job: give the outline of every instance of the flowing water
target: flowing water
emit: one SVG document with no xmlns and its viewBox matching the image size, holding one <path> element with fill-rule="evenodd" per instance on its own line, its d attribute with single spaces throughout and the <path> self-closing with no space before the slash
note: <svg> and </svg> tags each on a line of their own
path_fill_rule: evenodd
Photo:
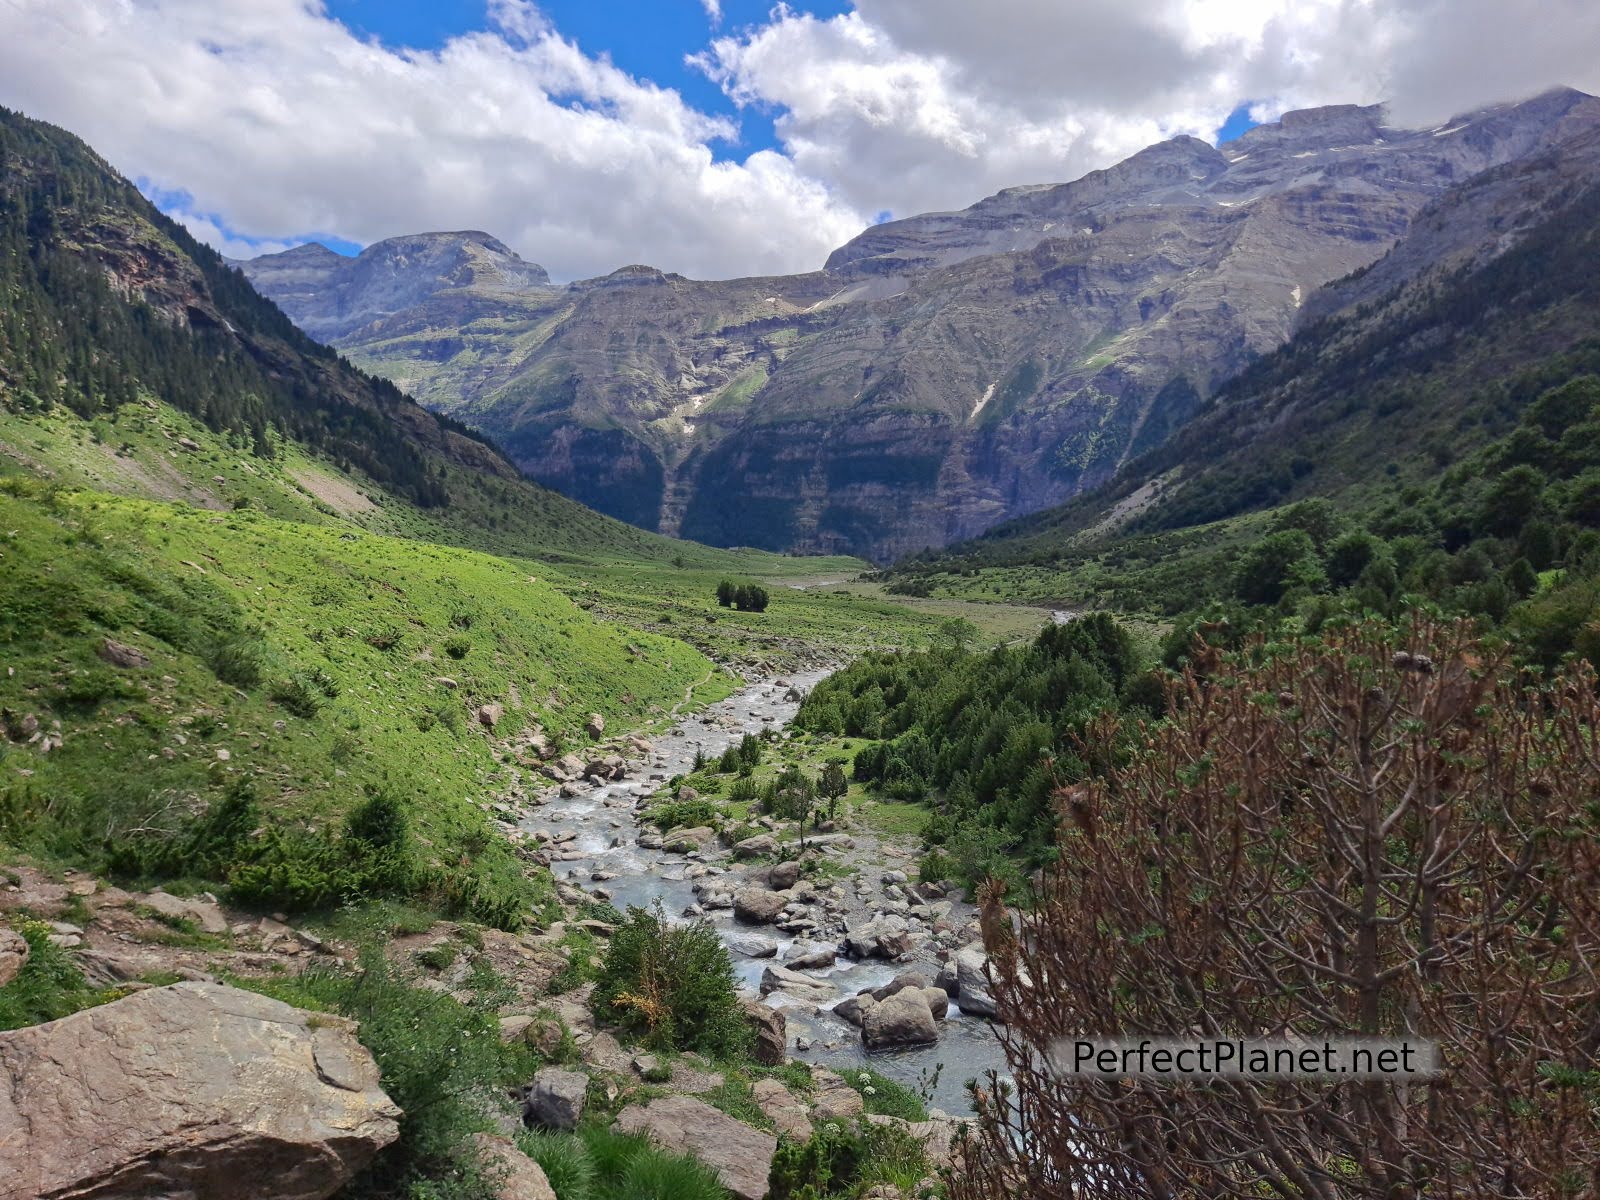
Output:
<svg viewBox="0 0 1600 1200">
<path fill-rule="evenodd" d="M 618 909 L 659 903 L 672 916 L 695 904 L 694 879 L 725 868 L 734 880 L 743 868 L 717 850 L 688 855 L 639 846 L 638 800 L 662 788 L 670 777 L 690 771 L 698 751 L 713 759 L 745 734 L 783 728 L 799 708 L 789 689 L 807 690 L 828 673 L 819 670 L 780 681 L 753 684 L 651 738 L 651 752 L 630 757 L 628 778 L 587 788 L 579 796 L 563 798 L 555 786 L 544 791 L 541 804 L 523 822 L 525 829 L 546 831 L 555 838 L 571 833 L 551 867 L 556 876 L 592 892 L 602 891 Z M 910 964 L 841 959 L 831 968 L 801 972 L 837 987 L 838 996 L 821 1004 L 775 991 L 766 1002 L 786 1009 L 793 1056 L 840 1069 L 862 1064 L 915 1089 L 939 1074 L 929 1093 L 933 1104 L 957 1116 L 970 1111 L 964 1081 L 1003 1066 L 1003 1056 L 992 1025 L 985 1019 L 965 1014 L 952 1002 L 938 1045 L 866 1053 L 856 1030 L 828 1010 L 835 1001 L 888 982 L 898 972 L 917 969 L 931 978 L 937 967 L 929 950 L 922 950 Z M 794 939 L 774 927 L 739 924 L 729 911 L 711 911 L 707 917 L 724 937 L 744 988 L 756 996 L 764 967 L 780 960 Z M 858 868 L 858 877 L 871 883 L 872 895 L 850 895 L 850 921 L 870 913 L 880 876 L 905 849 L 881 844 L 869 834 L 851 829 L 857 846 L 829 854 Z M 749 958 L 737 948 L 742 936 L 755 934 L 778 941 L 777 958 Z M 951 916 L 959 925 L 972 918 L 972 907 L 959 902 Z M 594 872 L 607 877 L 593 883 Z"/>
</svg>

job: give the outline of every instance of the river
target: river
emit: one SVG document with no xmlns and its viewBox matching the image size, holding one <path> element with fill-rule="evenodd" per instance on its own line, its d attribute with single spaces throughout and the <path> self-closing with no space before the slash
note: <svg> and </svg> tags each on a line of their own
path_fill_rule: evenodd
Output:
<svg viewBox="0 0 1600 1200">
<path fill-rule="evenodd" d="M 789 685 L 805 692 L 828 674 L 825 670 L 750 685 L 651 738 L 651 753 L 631 756 L 627 778 L 584 788 L 578 796 L 561 797 L 559 787 L 546 788 L 523 825 L 565 840 L 551 864 L 557 878 L 606 897 L 619 909 L 660 903 L 672 917 L 696 905 L 695 881 L 718 877 L 735 882 L 748 867 L 717 846 L 686 855 L 639 845 L 640 836 L 658 832 L 638 822 L 638 801 L 663 787 L 670 777 L 691 771 L 697 750 L 712 759 L 745 734 L 783 728 L 799 709 Z M 1001 1048 L 989 1020 L 964 1014 L 953 1001 L 936 1046 L 865 1053 L 856 1029 L 831 1014 L 832 1004 L 863 989 L 881 986 L 901 971 L 917 970 L 932 978 L 939 966 L 929 945 L 901 963 L 840 958 L 833 967 L 801 972 L 836 987 L 838 995 L 822 1003 L 777 991 L 765 999 L 786 1011 L 792 1056 L 842 1069 L 865 1063 L 883 1075 L 918 1090 L 942 1067 L 929 1093 L 932 1104 L 956 1116 L 971 1111 L 965 1081 L 1004 1066 Z M 884 842 L 866 831 L 850 829 L 855 846 L 830 848 L 829 859 L 856 870 L 840 898 L 843 919 L 855 922 L 888 899 L 882 877 L 898 864 L 914 865 L 914 848 Z M 723 936 L 743 986 L 755 996 L 764 967 L 781 960 L 793 939 L 774 927 L 743 924 L 724 909 L 705 913 Z M 778 942 L 777 957 L 751 958 L 738 948 L 753 933 Z M 957 900 L 950 917 L 959 927 L 973 919 L 973 906 Z"/>
</svg>

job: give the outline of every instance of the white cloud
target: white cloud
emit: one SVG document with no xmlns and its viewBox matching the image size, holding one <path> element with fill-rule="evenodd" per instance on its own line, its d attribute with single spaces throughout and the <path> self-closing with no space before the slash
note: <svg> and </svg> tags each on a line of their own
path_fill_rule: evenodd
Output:
<svg viewBox="0 0 1600 1200">
<path fill-rule="evenodd" d="M 723 18 L 721 0 L 700 0 L 709 21 L 713 27 L 719 26 Z"/>
<path fill-rule="evenodd" d="M 715 39 L 695 61 L 741 104 L 773 113 L 782 147 L 719 163 L 712 146 L 736 144 L 737 123 L 690 107 L 676 91 L 634 78 L 564 39 L 532 0 L 487 0 L 494 29 L 459 37 L 435 52 L 398 50 L 357 37 L 310 0 L 0 0 L 0 101 L 77 131 L 125 172 L 194 198 L 181 219 L 209 242 L 238 251 L 216 219 L 252 238 L 280 241 L 317 229 L 359 242 L 432 229 L 485 228 L 563 278 L 594 274 L 637 261 L 704 277 L 811 269 L 874 214 L 960 207 L 1007 185 L 1069 179 L 1180 131 L 1211 137 L 1236 103 L 1249 98 L 1266 117 L 1293 106 L 1392 98 L 1396 119 L 1418 124 L 1561 82 L 1600 92 L 1600 5 L 1591 0 L 1138 0 L 858 0 L 855 11 L 825 21 L 779 6 L 761 24 Z M 713 24 L 721 18 L 720 0 L 701 0 Z"/>
<path fill-rule="evenodd" d="M 1185 133 L 1211 138 L 1240 100 L 1254 100 L 1258 117 L 1273 117 L 1288 108 L 1390 99 L 1395 120 L 1422 125 L 1476 106 L 1525 96 L 1561 82 L 1600 92 L 1600 7 L 1591 0 L 1314 0 L 1005 0 L 858 0 L 854 12 L 824 20 L 780 6 L 765 25 L 715 40 L 695 61 L 740 104 L 774 105 L 784 146 L 802 172 L 826 182 L 859 211 L 892 210 L 896 215 L 961 206 L 1008 185 L 1071 179 L 1167 136 Z"/>
<path fill-rule="evenodd" d="M 766 152 L 741 163 L 714 162 L 710 143 L 736 134 L 734 123 L 691 109 L 676 92 L 630 76 L 558 36 L 527 0 L 497 0 L 491 7 L 498 29 L 457 38 L 435 53 L 397 50 L 355 37 L 311 0 L 7 0 L 0 4 L 0 102 L 76 131 L 123 171 L 162 190 L 188 192 L 197 212 L 212 213 L 251 238 L 284 239 L 315 229 L 360 242 L 424 230 L 485 228 L 561 277 L 595 274 L 635 261 L 705 276 L 811 269 L 866 222 L 784 156 Z"/>
</svg>

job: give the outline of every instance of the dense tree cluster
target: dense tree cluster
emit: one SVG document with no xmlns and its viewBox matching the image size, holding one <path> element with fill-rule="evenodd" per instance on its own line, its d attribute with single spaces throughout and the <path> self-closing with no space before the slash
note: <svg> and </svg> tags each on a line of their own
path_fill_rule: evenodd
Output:
<svg viewBox="0 0 1600 1200">
<path fill-rule="evenodd" d="M 770 598 L 766 589 L 758 585 L 750 583 L 736 584 L 732 581 L 722 580 L 715 591 L 719 606 L 736 608 L 740 611 L 762 612 L 767 608 Z"/>
<path fill-rule="evenodd" d="M 1047 858 L 1052 834 L 1049 794 L 1060 773 L 1086 770 L 1075 738 L 1094 715 L 1138 698 L 1145 684 L 1137 653 L 1126 631 L 1107 614 L 1094 614 L 1068 624 L 1048 626 L 1032 643 L 973 653 L 953 644 L 922 652 L 886 652 L 866 656 L 820 683 L 804 701 L 795 721 L 811 731 L 874 739 L 854 757 L 853 774 L 892 799 L 921 800 L 937 789 L 943 806 L 928 828 L 928 840 L 954 857 L 956 869 L 971 877 L 1014 871 L 1015 862 Z"/>
</svg>

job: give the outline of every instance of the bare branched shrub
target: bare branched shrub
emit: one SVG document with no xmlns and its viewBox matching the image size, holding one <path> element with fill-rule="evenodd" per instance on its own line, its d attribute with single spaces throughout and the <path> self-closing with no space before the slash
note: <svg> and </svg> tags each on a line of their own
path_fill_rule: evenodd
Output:
<svg viewBox="0 0 1600 1200">
<path fill-rule="evenodd" d="M 1520 677 L 1500 652 L 1473 641 L 1466 629 L 1417 617 L 1403 635 L 1375 625 L 1331 632 L 1322 644 L 1255 645 L 1174 682 L 1170 720 L 1138 729 L 1132 759 L 1100 781 L 1059 789 L 1060 864 L 1046 874 L 1039 908 L 1014 921 L 991 891 L 984 918 L 1013 1083 L 980 1089 L 981 1122 L 953 1188 L 956 1200 L 984 1197 L 1594 1197 L 1600 1194 L 1600 921 L 1600 709 L 1593 674 L 1582 665 L 1544 683 Z M 1445 1069 L 1432 1083 L 1111 1080 L 1051 1074 L 1042 1055 L 1057 1037 L 1108 1035 L 1434 1038 Z"/>
</svg>

